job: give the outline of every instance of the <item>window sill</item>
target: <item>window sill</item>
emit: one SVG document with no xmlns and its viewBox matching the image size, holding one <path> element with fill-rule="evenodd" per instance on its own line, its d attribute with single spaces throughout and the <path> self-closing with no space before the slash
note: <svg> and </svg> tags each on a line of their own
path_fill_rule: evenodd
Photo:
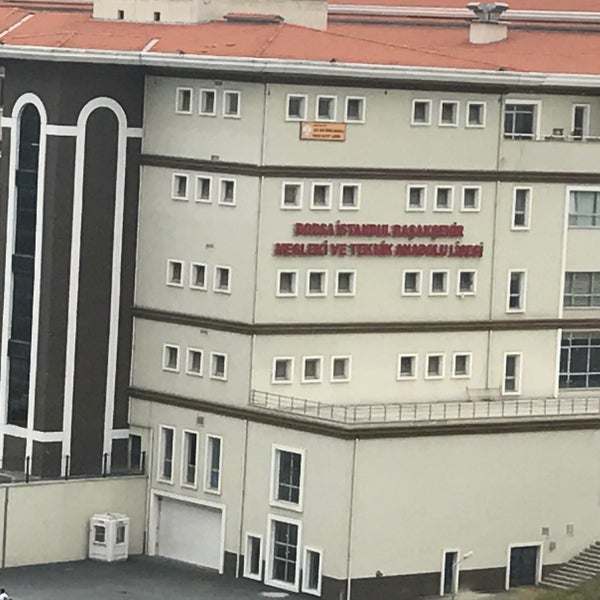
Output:
<svg viewBox="0 0 600 600">
<path fill-rule="evenodd" d="M 273 507 L 292 511 L 298 513 L 304 512 L 301 504 L 296 504 L 289 502 L 279 501 L 271 499 L 270 504 Z"/>
</svg>

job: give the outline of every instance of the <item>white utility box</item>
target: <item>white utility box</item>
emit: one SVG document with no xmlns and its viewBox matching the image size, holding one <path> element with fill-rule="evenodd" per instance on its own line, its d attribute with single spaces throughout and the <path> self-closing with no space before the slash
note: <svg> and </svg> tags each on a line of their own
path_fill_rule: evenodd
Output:
<svg viewBox="0 0 600 600">
<path fill-rule="evenodd" d="M 130 519 L 126 515 L 113 513 L 106 513 L 104 514 L 95 514 L 90 520 L 89 547 L 89 558 L 106 562 L 110 562 L 126 560 L 128 556 L 129 527 Z"/>
</svg>

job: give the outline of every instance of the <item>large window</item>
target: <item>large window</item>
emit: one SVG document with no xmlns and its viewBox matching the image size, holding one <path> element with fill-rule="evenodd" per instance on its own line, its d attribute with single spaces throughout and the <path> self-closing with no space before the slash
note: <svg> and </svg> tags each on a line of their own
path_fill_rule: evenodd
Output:
<svg viewBox="0 0 600 600">
<path fill-rule="evenodd" d="M 600 331 L 596 332 L 566 333 L 562 337 L 560 363 L 559 388 L 593 388 L 600 387 Z"/>
<path fill-rule="evenodd" d="M 301 505 L 302 493 L 301 495 L 303 470 L 303 456 L 302 452 L 279 448 L 275 448 L 273 460 L 273 479 L 272 502 L 276 504 L 281 504 L 298 510 Z"/>
<path fill-rule="evenodd" d="M 537 110 L 538 106 L 536 103 L 518 102 L 507 102 L 505 106 L 504 123 L 504 137 L 511 139 L 517 139 L 524 138 L 531 139 L 535 136 L 536 128 Z"/>
<path fill-rule="evenodd" d="M 600 306 L 600 272 L 567 272 L 566 275 L 564 297 L 564 307 L 595 307 Z"/>
<path fill-rule="evenodd" d="M 600 191 L 582 190 L 571 190 L 569 198 L 569 227 L 600 227 Z"/>
<path fill-rule="evenodd" d="M 270 523 L 270 546 L 269 569 L 268 579 L 273 583 L 285 589 L 297 591 L 299 582 L 299 570 L 298 566 L 300 539 L 299 524 L 291 522 L 286 520 L 272 519 Z"/>
</svg>

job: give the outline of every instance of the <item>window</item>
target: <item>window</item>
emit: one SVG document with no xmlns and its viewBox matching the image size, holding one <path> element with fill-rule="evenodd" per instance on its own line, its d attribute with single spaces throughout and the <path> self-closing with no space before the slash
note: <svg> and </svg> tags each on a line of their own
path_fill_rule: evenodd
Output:
<svg viewBox="0 0 600 600">
<path fill-rule="evenodd" d="M 170 286 L 179 287 L 183 287 L 183 275 L 184 263 L 178 260 L 168 259 L 167 262 L 167 275 L 166 284 Z"/>
<path fill-rule="evenodd" d="M 200 102 L 199 111 L 200 115 L 207 116 L 216 116 L 216 91 L 213 89 L 200 89 Z"/>
<path fill-rule="evenodd" d="M 567 272 L 565 276 L 564 307 L 596 307 L 600 306 L 600 272 Z"/>
<path fill-rule="evenodd" d="M 282 190 L 281 209 L 300 209 L 302 205 L 303 185 L 299 182 L 290 183 L 284 182 L 282 186 Z"/>
<path fill-rule="evenodd" d="M 428 354 L 426 357 L 426 366 L 425 379 L 439 379 L 443 378 L 444 374 L 444 354 Z"/>
<path fill-rule="evenodd" d="M 293 297 L 297 296 L 297 285 L 298 273 L 296 270 L 288 271 L 279 270 L 277 274 L 277 297 Z"/>
<path fill-rule="evenodd" d="M 573 105 L 572 132 L 571 134 L 574 139 L 583 139 L 589 136 L 589 117 L 590 105 Z"/>
<path fill-rule="evenodd" d="M 222 438 L 212 435 L 207 435 L 206 467 L 205 472 L 205 491 L 220 494 L 221 488 L 221 471 L 222 449 Z"/>
<path fill-rule="evenodd" d="M 365 98 L 361 97 L 346 97 L 345 116 L 345 121 L 349 123 L 365 123 Z"/>
<path fill-rule="evenodd" d="M 322 357 L 303 357 L 302 383 L 317 383 L 322 381 Z"/>
<path fill-rule="evenodd" d="M 294 359 L 290 357 L 277 357 L 273 359 L 272 379 L 272 383 L 291 383 L 293 376 L 293 369 Z"/>
<path fill-rule="evenodd" d="M 430 286 L 430 295 L 447 295 L 448 291 L 448 271 L 431 271 Z"/>
<path fill-rule="evenodd" d="M 202 350 L 194 348 L 187 348 L 187 358 L 186 373 L 190 375 L 202 376 L 203 364 L 203 354 Z"/>
<path fill-rule="evenodd" d="M 235 205 L 235 180 L 229 179 L 220 179 L 219 184 L 219 199 L 218 203 L 222 205 Z"/>
<path fill-rule="evenodd" d="M 282 504 L 288 508 L 291 504 L 293 509 L 297 510 L 301 509 L 302 499 L 303 463 L 303 452 L 294 450 L 275 447 L 273 450 L 273 479 L 272 504 Z"/>
<path fill-rule="evenodd" d="M 124 18 L 124 11 L 122 10 L 118 10 L 117 13 L 117 19 L 119 20 L 123 20 Z"/>
<path fill-rule="evenodd" d="M 155 22 L 159 22 L 161 18 L 161 13 L 159 12 L 154 12 L 153 15 L 153 19 Z"/>
<path fill-rule="evenodd" d="M 262 536 L 247 534 L 246 539 L 244 562 L 244 576 L 253 579 L 260 581 L 262 578 Z"/>
<path fill-rule="evenodd" d="M 211 365 L 210 376 L 212 379 L 225 380 L 227 379 L 227 355 L 220 353 L 211 353 Z"/>
<path fill-rule="evenodd" d="M 190 268 L 190 288 L 198 290 L 207 290 L 206 271 L 206 265 L 199 263 L 191 263 Z"/>
<path fill-rule="evenodd" d="M 322 555 L 320 551 L 305 547 L 304 552 L 302 591 L 311 594 L 318 596 L 321 596 L 321 581 Z"/>
<path fill-rule="evenodd" d="M 470 377 L 471 373 L 471 365 L 472 357 L 471 353 L 455 353 L 453 356 L 453 367 L 452 378 L 466 378 Z"/>
<path fill-rule="evenodd" d="M 351 360 L 351 356 L 332 356 L 331 361 L 331 373 L 330 382 L 345 382 L 350 381 Z"/>
<path fill-rule="evenodd" d="M 176 113 L 181 114 L 191 114 L 192 110 L 192 88 L 176 88 Z"/>
<path fill-rule="evenodd" d="M 231 118 L 240 118 L 240 110 L 241 96 L 240 92 L 236 91 L 225 91 L 223 97 L 223 113 L 224 117 Z"/>
<path fill-rule="evenodd" d="M 421 294 L 421 271 L 403 271 L 403 281 L 402 294 L 406 296 L 417 296 Z"/>
<path fill-rule="evenodd" d="M 340 199 L 339 210 L 356 210 L 359 208 L 360 190 L 360 184 L 353 184 L 343 183 L 340 187 Z"/>
<path fill-rule="evenodd" d="M 196 487 L 197 481 L 198 446 L 198 435 L 196 432 L 188 431 L 183 431 L 182 463 L 181 482 L 183 486 Z"/>
<path fill-rule="evenodd" d="M 353 270 L 338 270 L 336 273 L 336 281 L 335 296 L 355 296 L 355 282 L 356 272 Z"/>
<path fill-rule="evenodd" d="M 326 295 L 327 277 L 327 271 L 308 270 L 307 273 L 307 283 L 306 296 L 317 296 L 321 297 Z"/>
<path fill-rule="evenodd" d="M 200 202 L 211 203 L 211 193 L 212 181 L 211 177 L 203 176 L 197 176 L 196 181 L 196 194 L 195 201 Z"/>
<path fill-rule="evenodd" d="M 165 344 L 163 347 L 163 369 L 168 371 L 179 372 L 179 346 Z"/>
<path fill-rule="evenodd" d="M 560 388 L 600 388 L 600 331 L 593 332 L 582 332 L 564 333 L 561 344 L 559 385 Z"/>
<path fill-rule="evenodd" d="M 457 289 L 457 294 L 461 296 L 468 295 L 474 295 L 476 291 L 476 270 L 459 270 L 457 282 L 458 282 Z"/>
<path fill-rule="evenodd" d="M 513 101 L 509 101 L 505 104 L 504 117 L 504 137 L 510 139 L 533 139 L 536 135 L 538 104 L 534 103 Z"/>
<path fill-rule="evenodd" d="M 426 194 L 426 190 L 425 186 L 421 186 L 409 185 L 407 188 L 407 196 L 406 211 L 425 211 Z"/>
<path fill-rule="evenodd" d="M 600 191 L 582 190 L 571 190 L 569 193 L 569 227 L 600 227 Z"/>
<path fill-rule="evenodd" d="M 231 270 L 229 267 L 221 266 L 215 266 L 214 287 L 214 291 L 220 293 L 231 293 L 231 275 L 230 277 Z"/>
<path fill-rule="evenodd" d="M 316 121 L 335 121 L 336 117 L 336 110 L 337 98 L 334 96 L 317 96 L 316 103 Z"/>
<path fill-rule="evenodd" d="M 165 482 L 172 483 L 173 481 L 173 464 L 174 442 L 175 431 L 172 427 L 160 426 L 160 455 L 158 479 Z"/>
<path fill-rule="evenodd" d="M 313 183 L 312 186 L 311 205 L 311 209 L 329 209 L 331 204 L 331 183 Z"/>
<path fill-rule="evenodd" d="M 527 230 L 530 228 L 530 217 L 531 195 L 531 188 L 515 188 L 513 198 L 512 229 Z"/>
<path fill-rule="evenodd" d="M 176 200 L 188 200 L 188 176 L 184 174 L 173 174 L 172 185 L 172 198 Z"/>
<path fill-rule="evenodd" d="M 439 212 L 448 212 L 452 211 L 453 205 L 453 187 L 440 186 L 435 188 L 435 200 L 434 211 Z"/>
<path fill-rule="evenodd" d="M 397 380 L 415 379 L 416 377 L 417 359 L 417 355 L 413 354 L 408 355 L 399 355 L 398 360 Z"/>
<path fill-rule="evenodd" d="M 475 212 L 480 210 L 480 202 L 481 188 L 477 187 L 462 187 L 462 199 L 461 210 L 465 212 Z"/>
<path fill-rule="evenodd" d="M 504 359 L 504 374 L 502 392 L 504 394 L 520 394 L 520 386 L 521 354 L 505 354 Z"/>
<path fill-rule="evenodd" d="M 278 516 L 277 520 L 271 517 L 270 524 L 270 555 L 268 563 L 268 583 L 292 591 L 298 591 L 299 579 L 298 556 L 300 545 L 300 528 L 299 523 L 293 523 Z"/>
<path fill-rule="evenodd" d="M 430 125 L 431 117 L 431 100 L 413 100 L 412 107 L 412 116 L 411 125 Z"/>
<path fill-rule="evenodd" d="M 287 103 L 286 120 L 291 121 L 302 121 L 306 119 L 306 115 L 307 95 L 302 95 L 288 94 L 287 99 Z"/>
<path fill-rule="evenodd" d="M 466 127 L 473 128 L 480 128 L 485 126 L 486 110 L 486 104 L 483 102 L 467 102 Z"/>
<path fill-rule="evenodd" d="M 510 270 L 508 276 L 508 293 L 507 312 L 523 312 L 525 309 L 525 297 L 526 275 L 525 271 L 517 270 Z"/>
<path fill-rule="evenodd" d="M 455 101 L 441 101 L 440 103 L 439 126 L 451 126 L 455 127 L 458 125 L 458 121 L 459 103 Z"/>
</svg>

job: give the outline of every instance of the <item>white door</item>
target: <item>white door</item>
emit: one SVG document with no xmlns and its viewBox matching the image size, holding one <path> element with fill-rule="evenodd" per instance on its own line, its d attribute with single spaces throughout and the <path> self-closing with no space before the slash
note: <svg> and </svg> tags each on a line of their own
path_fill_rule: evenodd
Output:
<svg viewBox="0 0 600 600">
<path fill-rule="evenodd" d="M 157 555 L 209 568 L 220 569 L 221 565 L 221 526 L 222 512 L 218 509 L 180 501 L 164 497 L 158 497 Z"/>
</svg>

